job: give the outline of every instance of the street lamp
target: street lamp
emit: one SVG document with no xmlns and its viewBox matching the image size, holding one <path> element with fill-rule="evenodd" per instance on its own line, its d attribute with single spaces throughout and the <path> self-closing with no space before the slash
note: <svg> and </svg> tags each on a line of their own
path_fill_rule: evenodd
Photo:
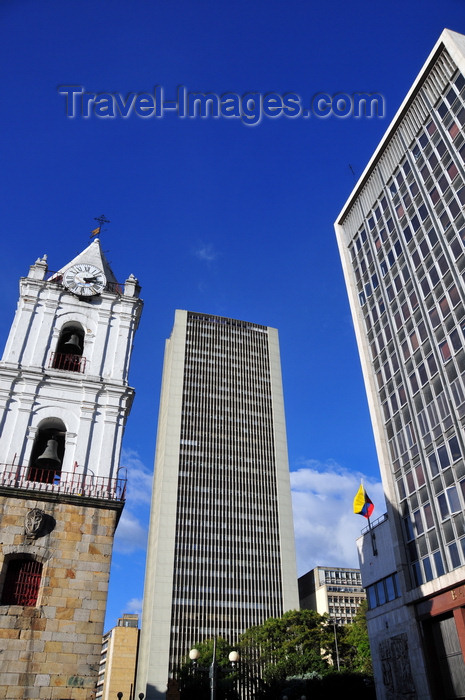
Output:
<svg viewBox="0 0 465 700">
<path fill-rule="evenodd" d="M 210 700 L 216 700 L 217 676 L 216 649 L 217 641 L 215 636 L 213 646 L 213 655 L 212 662 L 209 668 L 210 690 Z M 189 655 L 190 660 L 196 665 L 200 655 L 200 651 L 194 648 L 190 650 Z M 229 653 L 228 658 L 229 661 L 233 667 L 239 660 L 239 653 L 234 650 Z"/>
<path fill-rule="evenodd" d="M 337 669 L 339 672 L 340 668 L 340 661 L 338 645 L 337 637 L 336 624 L 336 620 L 334 617 L 332 620 L 333 624 L 334 632 L 335 649 L 336 653 Z"/>
</svg>

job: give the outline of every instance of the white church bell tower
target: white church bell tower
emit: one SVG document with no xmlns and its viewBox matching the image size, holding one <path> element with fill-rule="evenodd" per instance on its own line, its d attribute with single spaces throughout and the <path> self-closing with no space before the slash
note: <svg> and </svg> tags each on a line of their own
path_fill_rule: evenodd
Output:
<svg viewBox="0 0 465 700">
<path fill-rule="evenodd" d="M 35 262 L 20 283 L 19 302 L 0 365 L 0 652 L 0 697 L 88 700 L 93 697 L 96 682 L 114 532 L 125 500 L 125 479 L 119 463 L 124 428 L 135 392 L 127 383 L 133 342 L 142 309 L 138 283 L 132 275 L 119 285 L 96 238 L 88 247 L 58 271 L 50 271 L 45 256 Z"/>
</svg>

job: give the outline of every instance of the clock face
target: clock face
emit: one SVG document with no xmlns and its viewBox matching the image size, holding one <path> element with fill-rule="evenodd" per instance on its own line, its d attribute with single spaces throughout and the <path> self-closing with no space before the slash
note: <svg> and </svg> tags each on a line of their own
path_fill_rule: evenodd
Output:
<svg viewBox="0 0 465 700">
<path fill-rule="evenodd" d="M 64 275 L 63 282 L 67 289 L 76 295 L 86 297 L 99 294 L 103 291 L 106 285 L 106 278 L 102 270 L 91 264 L 85 263 L 80 263 L 72 266 L 67 269 Z"/>
</svg>

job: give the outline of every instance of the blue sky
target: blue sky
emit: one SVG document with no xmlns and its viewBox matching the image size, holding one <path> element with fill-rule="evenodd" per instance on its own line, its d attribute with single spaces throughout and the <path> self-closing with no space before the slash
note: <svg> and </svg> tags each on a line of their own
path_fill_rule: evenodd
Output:
<svg viewBox="0 0 465 700">
<path fill-rule="evenodd" d="M 214 1 L 204 0 L 66 0 L 3 0 L 0 6 L 2 85 L 0 194 L 2 217 L 2 255 L 0 335 L 5 340 L 15 309 L 19 279 L 38 256 L 47 252 L 51 269 L 57 269 L 87 245 L 95 217 L 103 213 L 110 221 L 100 240 L 118 280 L 133 273 L 140 279 L 145 306 L 135 345 L 130 376 L 137 395 L 126 431 L 122 464 L 129 466 L 129 499 L 116 537 L 106 627 L 112 626 L 121 613 L 141 610 L 146 536 L 164 342 L 170 333 L 176 308 L 229 316 L 277 327 L 280 333 L 299 574 L 318 564 L 357 565 L 354 540 L 365 522 L 352 514 L 352 500 L 362 476 L 376 507 L 375 516 L 384 512 L 378 468 L 356 346 L 332 224 L 359 176 L 444 26 L 465 33 L 464 0 L 318 2 L 297 0 Z M 180 119 L 174 111 L 159 118 L 66 117 L 65 97 L 57 87 L 74 84 L 91 93 L 150 93 L 162 85 L 167 99 L 174 99 L 179 84 L 191 92 L 298 94 L 307 107 L 315 94 L 374 92 L 384 96 L 386 117 L 264 118 L 253 127 L 233 118 Z"/>
</svg>

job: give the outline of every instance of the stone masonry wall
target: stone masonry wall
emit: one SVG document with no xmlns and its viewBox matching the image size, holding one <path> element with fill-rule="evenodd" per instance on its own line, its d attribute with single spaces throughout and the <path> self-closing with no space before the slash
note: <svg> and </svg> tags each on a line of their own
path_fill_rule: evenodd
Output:
<svg viewBox="0 0 465 700">
<path fill-rule="evenodd" d="M 3 586 L 8 559 L 13 556 L 31 555 L 43 563 L 41 583 L 36 607 L 0 604 L 0 699 L 46 698 L 50 700 L 91 700 L 94 696 L 100 655 L 114 532 L 122 503 L 93 503 L 88 499 L 70 497 L 65 501 L 58 496 L 40 494 L 6 495 L 0 495 L 0 596 Z M 37 536 L 25 534 L 25 517 L 33 509 L 40 509 L 45 515 Z"/>
</svg>

